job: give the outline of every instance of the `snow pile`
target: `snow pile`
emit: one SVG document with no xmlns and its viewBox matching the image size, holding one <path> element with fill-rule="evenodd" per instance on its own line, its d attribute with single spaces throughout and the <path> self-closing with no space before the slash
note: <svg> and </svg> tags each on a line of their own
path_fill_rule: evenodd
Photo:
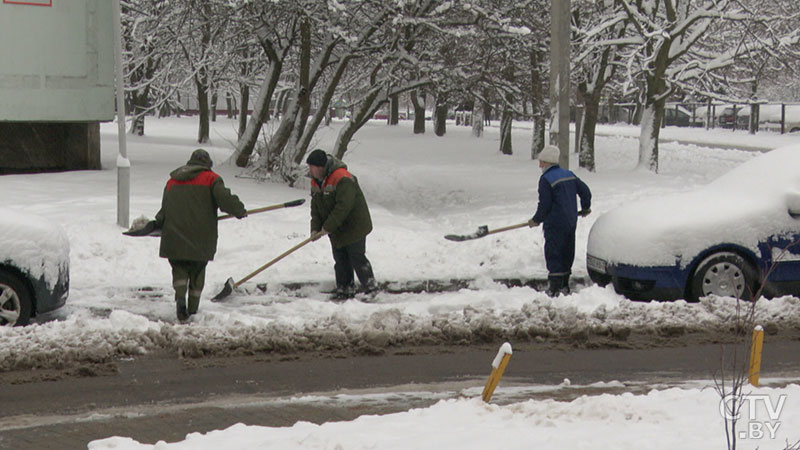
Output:
<svg viewBox="0 0 800 450">
<path fill-rule="evenodd" d="M 589 342 L 625 347 L 631 335 L 649 336 L 653 340 L 701 332 L 727 332 L 737 311 L 736 299 L 710 297 L 695 305 L 684 302 L 631 302 L 614 293 L 612 289 L 591 286 L 573 295 L 552 299 L 527 287 L 488 291 L 464 290 L 452 293 L 387 295 L 370 304 L 352 300 L 338 305 L 319 298 L 293 299 L 287 303 L 246 304 L 263 298 L 238 298 L 232 304 L 203 309 L 188 326 L 152 319 L 122 311 L 114 311 L 105 319 L 75 314 L 65 320 L 18 328 L 1 328 L 0 370 L 28 367 L 57 367 L 69 363 L 108 361 L 113 358 L 163 350 L 187 357 L 247 354 L 259 352 L 289 353 L 307 351 L 328 351 L 376 355 L 396 346 L 411 345 L 470 344 L 506 340 L 512 343 L 535 341 L 583 345 Z M 795 329 L 800 315 L 800 300 L 794 297 L 783 297 L 767 301 L 762 299 L 756 305 L 756 321 L 779 332 Z M 302 318 L 292 312 L 305 310 L 309 316 Z"/>
<path fill-rule="evenodd" d="M 191 433 L 181 442 L 171 443 L 141 444 L 129 438 L 112 437 L 88 443 L 91 450 L 243 449 L 403 449 L 428 450 L 486 448 L 519 449 L 544 448 L 567 449 L 692 449 L 725 448 L 726 441 L 719 395 L 710 387 L 698 389 L 675 388 L 651 391 L 645 395 L 634 394 L 583 396 L 570 402 L 550 400 L 532 400 L 501 406 L 484 403 L 478 399 L 442 400 L 430 407 L 381 416 L 363 416 L 348 422 L 328 422 L 320 425 L 304 422 L 281 428 L 250 426 L 239 423 L 228 428 L 207 433 Z M 748 390 L 748 395 L 756 401 L 746 401 L 742 417 L 738 422 L 737 449 L 784 448 L 786 444 L 795 442 L 800 425 L 800 414 L 792 413 L 800 408 L 800 385 L 790 385 L 784 388 L 761 388 Z M 778 413 L 776 418 L 769 417 L 770 406 Z M 755 405 L 752 418 L 748 406 Z M 773 437 L 767 429 L 776 430 Z"/>
</svg>

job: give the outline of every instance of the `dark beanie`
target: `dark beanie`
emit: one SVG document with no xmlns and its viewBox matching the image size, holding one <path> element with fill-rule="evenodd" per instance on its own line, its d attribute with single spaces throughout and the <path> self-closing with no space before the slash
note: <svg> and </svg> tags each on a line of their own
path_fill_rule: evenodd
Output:
<svg viewBox="0 0 800 450">
<path fill-rule="evenodd" d="M 203 149 L 196 149 L 192 154 L 186 165 L 197 165 L 206 167 L 209 169 L 213 166 L 213 162 L 210 157 L 209 153 Z"/>
<path fill-rule="evenodd" d="M 328 159 L 327 153 L 323 150 L 319 149 L 316 149 L 311 152 L 307 158 L 306 162 L 307 164 L 322 167 L 326 166 Z"/>
</svg>

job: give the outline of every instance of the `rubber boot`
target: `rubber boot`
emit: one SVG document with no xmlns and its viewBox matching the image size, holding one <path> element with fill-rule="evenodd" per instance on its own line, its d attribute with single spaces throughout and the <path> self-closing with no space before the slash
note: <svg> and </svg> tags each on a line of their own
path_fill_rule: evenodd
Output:
<svg viewBox="0 0 800 450">
<path fill-rule="evenodd" d="M 185 322 L 189 316 L 187 312 L 187 308 L 185 299 L 176 299 L 176 312 L 177 318 L 179 322 Z"/>
<path fill-rule="evenodd" d="M 196 314 L 198 311 L 200 301 L 200 297 L 191 296 L 191 294 L 188 298 L 188 311 L 187 311 L 189 316 Z"/>
<path fill-rule="evenodd" d="M 561 287 L 559 291 L 560 293 L 565 295 L 569 295 L 571 291 L 569 287 L 569 281 L 570 275 L 566 275 L 562 277 Z"/>
<path fill-rule="evenodd" d="M 549 285 L 546 291 L 546 294 L 551 297 L 555 297 L 559 294 L 562 287 L 562 278 L 559 276 L 549 276 L 548 281 Z"/>
<path fill-rule="evenodd" d="M 352 286 L 337 286 L 333 295 L 333 299 L 338 300 L 345 300 L 353 298 L 355 295 L 355 287 L 351 285 Z"/>
</svg>

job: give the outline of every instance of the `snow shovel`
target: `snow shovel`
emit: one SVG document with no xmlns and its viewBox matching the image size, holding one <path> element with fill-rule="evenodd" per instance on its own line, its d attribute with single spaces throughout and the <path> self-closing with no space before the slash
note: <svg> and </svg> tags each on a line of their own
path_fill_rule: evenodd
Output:
<svg viewBox="0 0 800 450">
<path fill-rule="evenodd" d="M 530 226 L 530 222 L 526 220 L 526 222 L 491 230 L 486 225 L 480 226 L 478 228 L 474 233 L 467 235 L 458 235 L 450 234 L 443 237 L 449 240 L 459 242 L 469 240 L 477 239 L 493 234 Z"/>
<path fill-rule="evenodd" d="M 219 302 L 229 295 L 238 287 L 258 274 L 300 248 L 313 241 L 318 239 L 327 233 L 323 231 L 319 231 L 265 264 L 240 280 L 235 282 L 233 278 L 229 278 L 227 279 L 223 288 L 216 296 L 211 299 L 212 302 Z"/>
<path fill-rule="evenodd" d="M 122 233 L 124 235 L 137 237 L 142 236 L 161 236 L 161 231 L 154 220 L 144 223 L 137 223 L 138 219 L 132 225 L 130 229 Z M 283 203 L 249 210 L 246 212 L 249 215 L 272 210 L 302 205 L 305 201 L 305 198 Z M 219 216 L 217 221 L 236 217 L 229 214 L 227 215 Z"/>
</svg>

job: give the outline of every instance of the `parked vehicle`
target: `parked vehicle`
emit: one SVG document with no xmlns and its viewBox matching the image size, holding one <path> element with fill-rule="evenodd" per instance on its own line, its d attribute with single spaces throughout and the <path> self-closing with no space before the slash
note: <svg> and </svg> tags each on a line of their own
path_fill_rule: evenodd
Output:
<svg viewBox="0 0 800 450">
<path fill-rule="evenodd" d="M 685 299 L 692 302 L 708 295 L 715 295 L 748 298 L 763 284 L 765 295 L 800 294 L 800 176 L 796 170 L 800 165 L 800 145 L 792 145 L 758 156 L 736 168 L 704 187 L 692 192 L 675 194 L 662 198 L 637 201 L 610 211 L 598 218 L 590 231 L 587 248 L 587 268 L 592 281 L 602 285 L 612 283 L 617 292 L 636 300 L 664 300 Z"/>
<path fill-rule="evenodd" d="M 0 326 L 15 326 L 26 325 L 32 316 L 54 310 L 64 305 L 68 296 L 69 282 L 69 243 L 66 235 L 61 227 L 41 217 L 5 208 L 0 208 Z"/>
<path fill-rule="evenodd" d="M 724 107 L 718 118 L 718 125 L 723 128 L 733 128 L 734 120 L 734 106 Z M 738 129 L 748 129 L 750 117 L 749 114 L 749 109 L 745 107 L 736 107 L 735 113 L 736 127 Z"/>
<path fill-rule="evenodd" d="M 781 132 L 781 119 L 783 115 L 784 125 L 783 130 L 787 133 L 795 133 L 800 132 L 800 105 L 786 105 L 782 113 L 781 105 L 763 105 L 760 109 L 760 129 L 777 132 Z"/>
<path fill-rule="evenodd" d="M 672 126 L 687 127 L 691 125 L 691 112 L 680 106 L 667 106 L 664 111 L 664 119 L 666 126 Z"/>
</svg>

